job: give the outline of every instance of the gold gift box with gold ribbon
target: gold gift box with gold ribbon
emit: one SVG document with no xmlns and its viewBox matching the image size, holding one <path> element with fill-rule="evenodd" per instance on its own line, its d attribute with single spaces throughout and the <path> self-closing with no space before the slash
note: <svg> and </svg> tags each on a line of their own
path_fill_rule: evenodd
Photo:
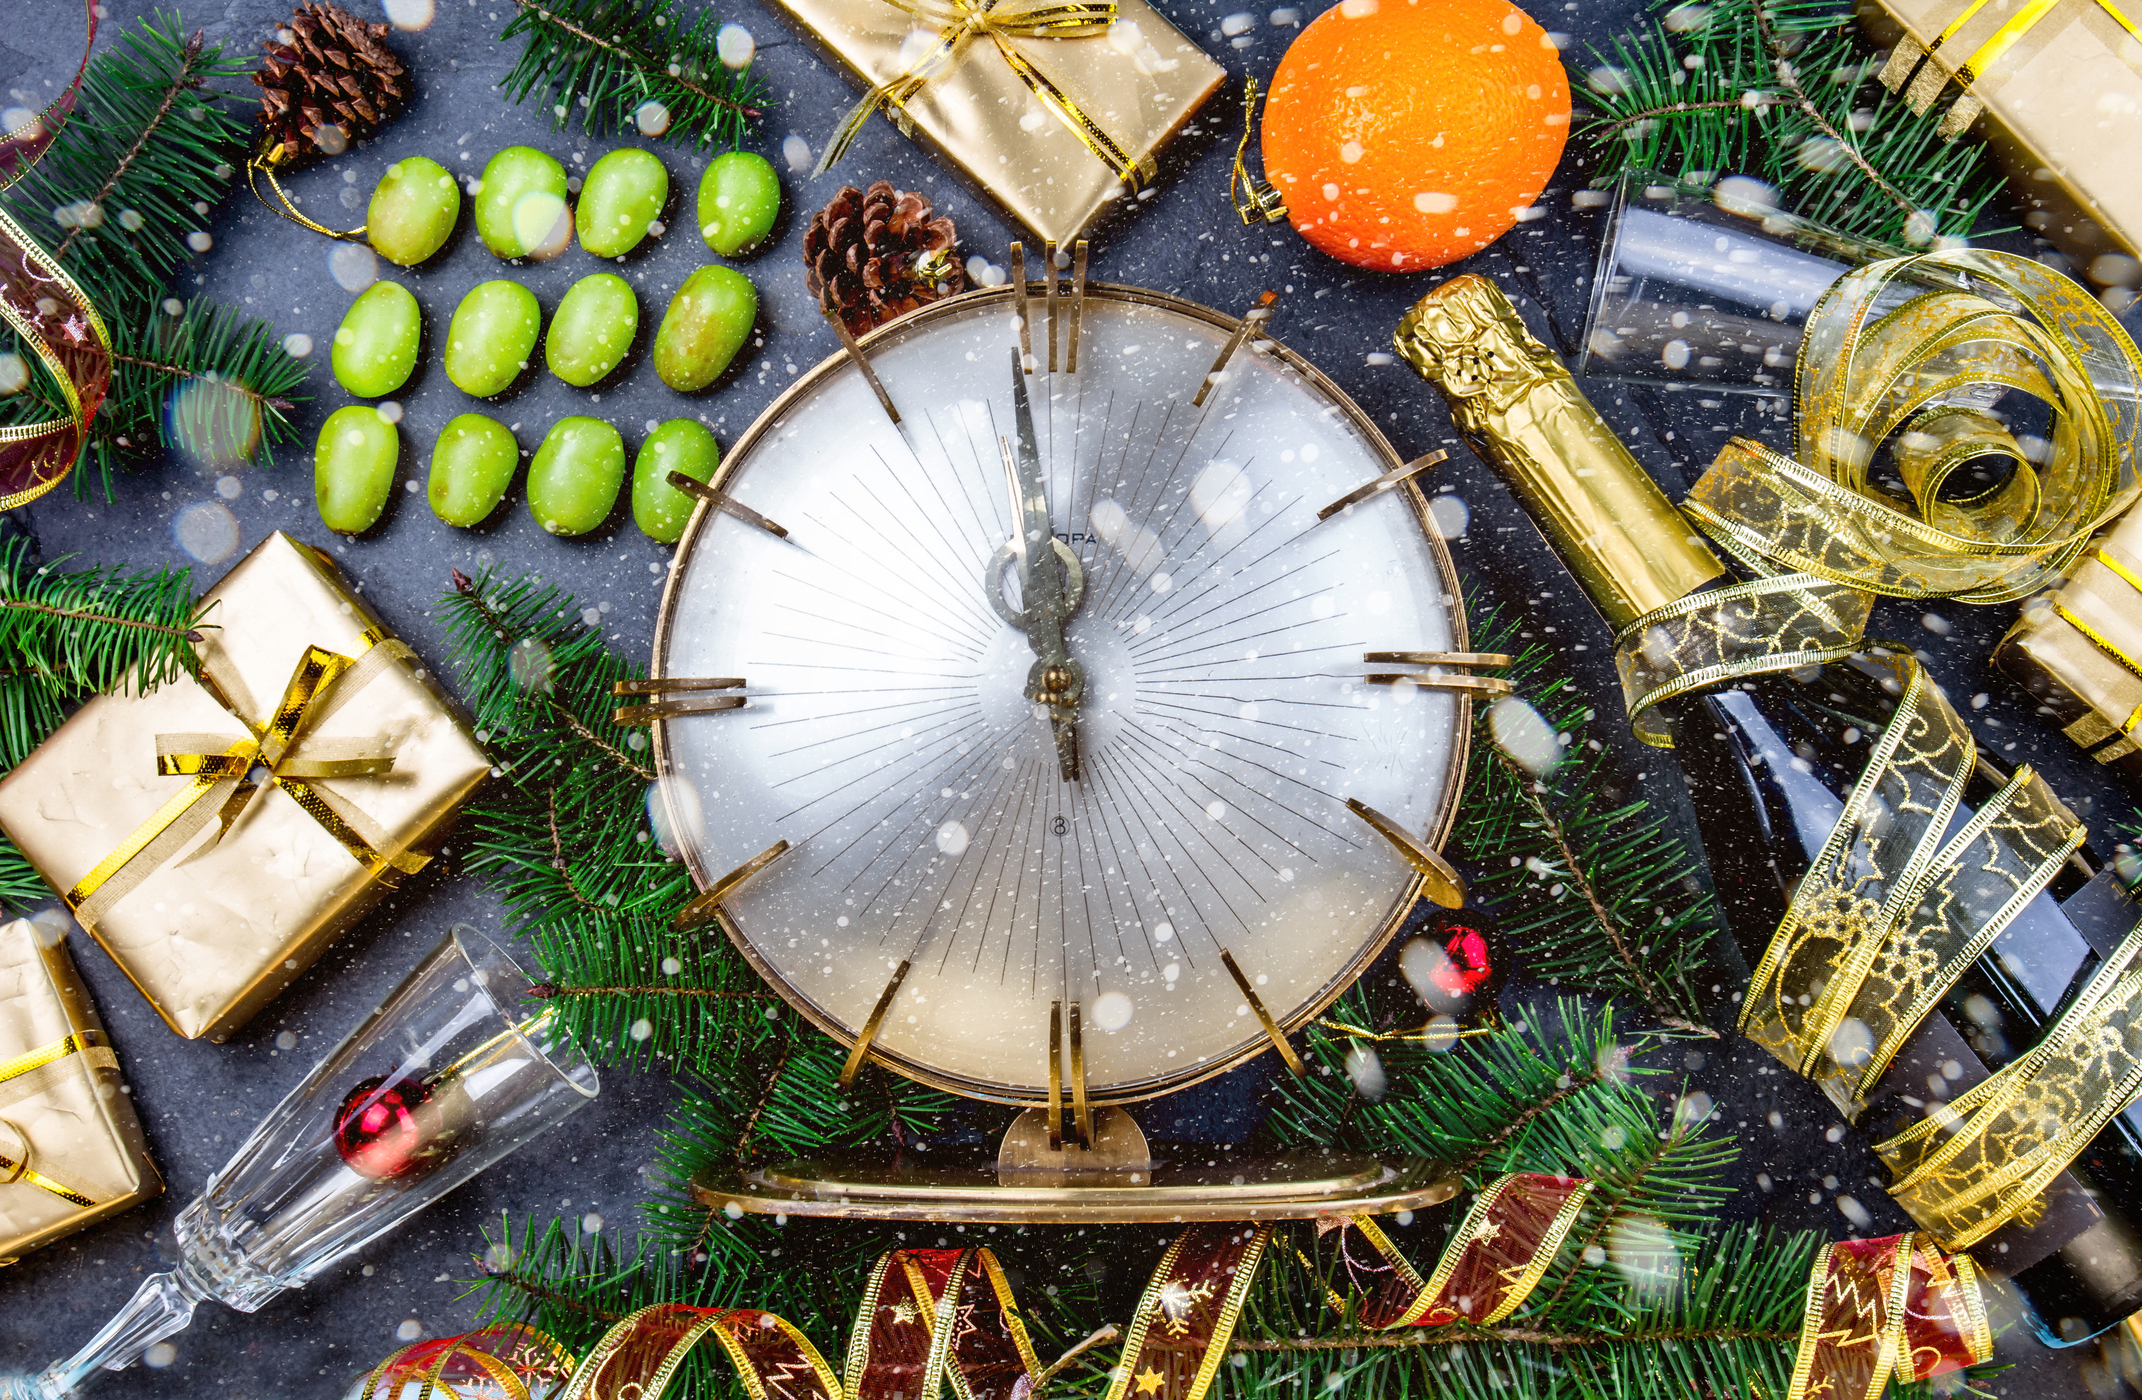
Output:
<svg viewBox="0 0 2142 1400">
<path fill-rule="evenodd" d="M 148 1155 L 130 1099 L 123 1090 L 117 1061 L 63 944 L 64 922 L 17 920 L 0 927 L 0 1267 L 65 1235 L 159 1195 L 164 1185 Z"/>
<path fill-rule="evenodd" d="M 2142 268 L 2142 179 L 2142 11 L 2138 0 L 1860 0 L 1859 17 L 1870 38 L 1891 51 L 1881 81 L 1922 114 L 1938 114 L 1940 136 L 1954 139 L 1975 125 L 2008 170 L 2013 197 L 2030 207 L 2024 221 L 2101 282 L 2135 283 Z"/>
<path fill-rule="evenodd" d="M 279 532 L 252 551 L 204 597 L 198 616 L 199 679 L 182 677 L 145 695 L 124 690 L 92 699 L 0 784 L 0 826 L 179 1035 L 223 1041 L 398 883 L 425 864 L 459 810 L 489 774 L 489 761 L 452 702 L 351 589 L 327 556 Z"/>
<path fill-rule="evenodd" d="M 2034 696 L 2076 743 L 2129 779 L 2142 780 L 2142 510 L 2130 512 L 2096 539 L 2059 587 L 2030 600 L 1994 653 L 1993 664 Z"/>
<path fill-rule="evenodd" d="M 882 110 L 906 133 L 915 135 L 1036 238 L 1069 245 L 1118 200 L 1136 197 L 1157 174 L 1157 154 L 1223 83 L 1224 71 L 1143 0 L 773 0 L 772 6 L 867 92 L 843 122 L 807 134 L 826 151 L 821 170 L 831 167 L 873 113 Z"/>
</svg>

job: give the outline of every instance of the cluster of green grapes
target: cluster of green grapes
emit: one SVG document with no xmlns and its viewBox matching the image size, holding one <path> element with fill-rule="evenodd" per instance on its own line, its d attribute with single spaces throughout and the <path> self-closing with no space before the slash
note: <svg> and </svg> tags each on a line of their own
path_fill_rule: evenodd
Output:
<svg viewBox="0 0 2142 1400">
<path fill-rule="evenodd" d="M 517 145 L 498 152 L 482 171 L 474 218 L 479 239 L 501 260 L 553 256 L 575 236 L 593 256 L 619 259 L 646 238 L 669 197 L 669 173 L 657 157 L 638 148 L 611 151 L 593 164 L 572 207 L 564 166 L 543 151 Z M 654 339 L 651 356 L 658 378 L 681 393 L 699 390 L 722 375 L 749 335 L 757 317 L 757 292 L 746 276 L 714 263 L 693 271 L 673 297 Z M 607 520 L 623 482 L 625 453 L 617 428 L 598 419 L 572 415 L 553 424 L 530 463 L 527 491 L 531 514 L 555 535 L 584 535 Z M 530 289 L 508 278 L 478 284 L 461 300 L 448 327 L 443 370 L 454 386 L 479 399 L 501 395 L 526 370 L 542 330 L 542 310 Z M 368 530 L 383 513 L 399 461 L 400 434 L 375 407 L 354 404 L 328 416 L 315 447 L 316 500 L 323 523 L 346 534 Z M 420 306 L 408 288 L 382 279 L 355 299 L 334 335 L 331 361 L 337 381 L 354 396 L 377 399 L 397 392 L 415 370 L 421 339 Z M 596 273 L 577 281 L 560 301 L 543 342 L 548 371 L 576 388 L 594 385 L 618 366 L 638 335 L 639 305 L 630 283 L 611 273 Z M 376 253 L 399 266 L 418 266 L 443 248 L 460 216 L 461 189 L 449 171 L 425 157 L 407 157 L 389 168 L 369 202 L 366 233 Z M 452 525 L 473 527 L 497 509 L 521 455 L 510 430 L 488 415 L 467 412 L 448 423 L 434 446 L 428 492 L 434 513 Z M 710 161 L 697 195 L 698 224 L 708 248 L 727 257 L 748 254 L 764 244 L 779 213 L 780 185 L 771 164 L 755 153 L 731 152 Z M 689 515 L 691 501 L 667 482 L 673 470 L 705 482 L 718 464 L 718 448 L 704 425 L 678 417 L 648 434 L 634 465 L 632 500 L 635 521 L 653 540 L 676 541 Z"/>
</svg>

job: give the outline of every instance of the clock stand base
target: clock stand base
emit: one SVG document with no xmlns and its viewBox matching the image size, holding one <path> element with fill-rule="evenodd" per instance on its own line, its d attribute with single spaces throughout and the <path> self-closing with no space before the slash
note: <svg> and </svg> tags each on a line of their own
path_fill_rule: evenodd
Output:
<svg viewBox="0 0 2142 1400">
<path fill-rule="evenodd" d="M 1092 1147 L 1050 1145 L 1046 1109 L 1029 1109 L 1016 1118 L 996 1153 L 970 1146 L 944 1146 L 878 1158 L 804 1160 L 748 1169 L 710 1169 L 694 1179 L 691 1190 L 700 1202 L 728 1213 L 957 1222 L 1060 1224 L 1281 1220 L 1418 1210 L 1449 1200 L 1461 1190 L 1458 1177 L 1444 1164 L 1414 1159 L 1387 1164 L 1365 1155 L 1325 1149 L 1274 1157 L 1214 1144 L 1150 1145 L 1130 1113 L 1106 1107 L 1093 1113 Z"/>
</svg>

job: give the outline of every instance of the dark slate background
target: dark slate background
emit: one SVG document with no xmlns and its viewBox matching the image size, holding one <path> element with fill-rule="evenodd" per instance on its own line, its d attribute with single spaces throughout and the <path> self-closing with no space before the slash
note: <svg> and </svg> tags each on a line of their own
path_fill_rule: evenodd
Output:
<svg viewBox="0 0 2142 1400">
<path fill-rule="evenodd" d="M 641 537 L 622 510 L 608 529 L 578 541 L 547 537 L 514 495 L 490 529 L 460 532 L 435 520 L 418 494 L 432 436 L 468 403 L 438 371 L 435 350 L 405 392 L 403 491 L 368 537 L 339 540 L 320 526 L 310 499 L 309 444 L 323 416 L 347 401 L 326 364 L 330 336 L 353 295 L 330 274 L 335 245 L 265 213 L 239 188 L 203 221 L 215 244 L 182 273 L 178 292 L 219 296 L 314 342 L 300 444 L 269 466 L 218 476 L 174 455 L 118 482 L 115 501 L 78 501 L 64 488 L 20 513 L 50 559 L 194 567 L 203 585 L 273 529 L 328 547 L 385 620 L 435 663 L 445 651 L 434 607 L 452 568 L 533 571 L 574 591 L 620 649 L 646 654 L 667 551 Z M 423 877 L 350 934 L 227 1045 L 174 1038 L 92 941 L 71 943 L 115 1041 L 170 1194 L 0 1272 L 0 1366 L 29 1368 L 80 1344 L 147 1272 L 170 1263 L 170 1220 L 257 1120 L 458 919 L 497 930 L 498 902 L 467 877 Z M 671 1090 L 662 1078 L 609 1073 L 600 1099 L 559 1135 L 480 1178 L 409 1227 L 249 1317 L 210 1304 L 178 1339 L 170 1367 L 102 1378 L 96 1393 L 140 1397 L 327 1397 L 403 1340 L 464 1330 L 472 1313 L 457 1296 L 500 1213 L 599 1217 L 611 1227 L 634 1223 Z M 1402 311 L 1443 274 L 1364 275 L 1320 256 L 1284 228 L 1242 228 L 1225 202 L 1238 107 L 1217 99 L 1160 193 L 1098 236 L 1092 274 L 1239 310 L 1267 285 L 1283 292 L 1275 333 L 1314 359 L 1373 415 L 1405 457 L 1456 442 L 1440 400 L 1400 365 L 1374 363 Z M 837 174 L 813 181 L 784 157 L 784 142 L 799 137 L 815 151 L 853 92 L 785 27 L 749 0 L 733 0 L 725 16 L 749 27 L 774 104 L 755 143 L 781 168 L 791 208 L 776 246 L 744 266 L 762 296 L 759 341 L 713 391 L 681 401 L 644 366 L 598 397 L 538 374 L 497 412 L 529 447 L 556 416 L 585 411 L 610 418 L 636 443 L 646 421 L 702 413 L 729 443 L 800 371 L 838 349 L 805 289 L 798 248 L 809 216 L 841 183 L 883 178 L 930 193 L 957 222 L 967 251 L 1002 264 L 1009 226 L 884 122 L 872 123 Z M 412 70 L 419 100 L 377 140 L 297 176 L 292 191 L 322 221 L 353 226 L 383 169 L 404 154 L 425 154 L 470 177 L 505 144 L 540 145 L 579 169 L 624 139 L 553 133 L 546 104 L 512 107 L 494 90 L 519 48 L 498 43 L 512 0 L 410 0 L 430 21 L 391 40 Z M 1844 1127 L 1804 1083 L 1765 1072 L 1744 1042 L 1702 1045 L 1685 1063 L 1745 1144 L 1733 1213 L 1840 1238 L 1856 1231 L 1838 1201 L 1849 1196 L 1871 1216 L 1868 1235 L 1904 1228 L 1863 1135 Z M 1462 451 L 1442 470 L 1471 509 L 1471 529 L 1453 548 L 1482 600 L 1524 608 L 1533 637 L 1557 644 L 1600 701 L 1596 735 L 1618 747 L 1625 781 L 1687 825 L 1685 792 L 1663 758 L 1633 744 L 1619 720 L 1605 631 L 1488 471 Z M 2003 757 L 2037 764 L 2109 847 L 2134 803 L 1984 666 L 2013 609 L 1885 606 L 1876 633 L 1914 637 L 1952 695 L 1990 695 L 1976 722 Z M 1493 275 L 1566 350 L 1581 324 L 1602 215 L 1572 206 L 1589 164 L 1574 146 L 1541 202 L 1549 212 L 1455 269 Z M 1685 489 L 1730 431 L 1786 445 L 1781 418 L 1751 403 L 1594 386 L 1594 396 L 1672 495 Z M 81 9 L 72 0 L 8 0 L 0 33 L 0 87 L 48 101 L 79 55 Z M 1246 12 L 1247 32 L 1222 34 L 1237 0 L 1159 0 L 1161 10 L 1240 76 L 1268 76 L 1302 20 L 1324 6 Z M 2001 1339 L 1999 1395 L 2032 1398 L 2117 1393 L 2093 1345 L 2048 1352 L 2017 1327 Z M 464 221 L 444 256 L 398 278 L 417 291 L 434 338 L 465 290 L 502 272 Z M 649 331 L 674 288 L 708 254 L 673 210 L 673 231 L 628 261 Z M 1534 0 L 1534 14 L 1579 54 L 1639 17 L 1643 0 Z M 276 0 L 194 0 L 183 19 L 236 52 L 252 52 L 287 10 Z M 547 307 L 592 265 L 579 250 L 518 272 Z M 1225 1089 L 1177 1109 L 1183 1127 L 1230 1123 Z M 701 162 L 656 142 L 678 193 L 695 191 Z M 146 0 L 109 0 L 102 45 L 151 9 Z M 380 18 L 383 0 L 349 0 L 365 18 Z"/>
</svg>

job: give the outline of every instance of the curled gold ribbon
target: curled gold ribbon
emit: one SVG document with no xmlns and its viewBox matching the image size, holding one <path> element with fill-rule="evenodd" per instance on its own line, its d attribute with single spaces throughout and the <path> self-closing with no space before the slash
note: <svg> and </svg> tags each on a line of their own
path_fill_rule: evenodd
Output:
<svg viewBox="0 0 2142 1400">
<path fill-rule="evenodd" d="M 1913 1218 L 1952 1248 L 1968 1248 L 2012 1220 L 2032 1218 L 2044 1189 L 2111 1120 L 2142 1097 L 2142 929 L 2129 934 L 2032 1049 L 1947 1103 L 1933 1104 L 1919 1122 L 1876 1147 L 1896 1177 L 1889 1190 Z"/>
<path fill-rule="evenodd" d="M 78 1071 L 85 1075 L 118 1066 L 115 1054 L 107 1047 L 97 1043 L 99 1033 L 93 1030 L 78 1031 L 0 1063 L 0 1108 L 44 1091 L 59 1073 Z M 26 1132 L 10 1120 L 0 1116 L 0 1126 L 11 1131 L 20 1144 L 18 1157 L 0 1151 L 0 1187 L 19 1182 L 34 1186 L 81 1208 L 92 1208 L 100 1204 L 94 1197 L 33 1167 L 34 1145 Z"/>
<path fill-rule="evenodd" d="M 2021 768 L 1950 837 L 1948 833 L 1976 760 L 1970 731 L 1921 667 L 1908 655 L 1867 654 L 1859 664 L 1897 688 L 1898 702 L 1829 835 L 1794 891 L 1791 904 L 1752 977 L 1739 1020 L 1742 1031 L 1797 1073 L 1814 1079 L 1850 1118 L 1899 1050 L 1962 973 L 2049 882 L 2084 838 L 2085 830 L 2027 765 Z"/>
<path fill-rule="evenodd" d="M 216 847 L 249 805 L 270 784 L 283 790 L 375 878 L 389 882 L 422 869 L 431 857 L 395 845 L 375 822 L 346 800 L 319 786 L 316 780 L 391 772 L 394 760 L 379 741 L 317 739 L 307 734 L 366 686 L 391 661 L 413 656 L 405 643 L 368 628 L 357 660 L 309 645 L 278 703 L 265 722 L 247 720 L 244 684 L 219 648 L 202 654 L 202 687 L 247 729 L 243 738 L 204 734 L 158 735 L 158 773 L 192 779 L 62 896 L 86 929 L 215 819 L 218 829 L 189 860 Z"/>
<path fill-rule="evenodd" d="M 2142 494 L 2134 460 L 2142 444 L 2142 356 L 2119 323 L 2081 285 L 2028 259 L 1990 250 L 1955 250 L 1877 262 L 1845 274 L 1820 297 L 1806 324 L 1796 375 L 1796 450 L 1791 459 L 1744 438 L 1729 441 L 1682 506 L 1713 537 L 1746 555 L 1879 595 L 1998 602 L 2025 596 L 2061 573 L 2098 529 Z M 2009 390 L 2041 400 L 2052 417 L 2044 465 L 1988 409 Z M 1957 489 L 1957 468 L 1990 457 L 2007 461 L 2008 479 L 1986 490 Z M 1905 491 L 1886 488 L 1871 475 L 1881 445 L 1888 442 Z"/>
<path fill-rule="evenodd" d="M 875 111 L 886 108 L 904 132 L 911 131 L 903 108 L 932 82 L 959 65 L 974 40 L 986 37 L 1017 78 L 1124 183 L 1134 190 L 1158 172 L 1152 156 L 1132 156 L 1018 43 L 1023 40 L 1092 38 L 1104 34 L 1117 20 L 1116 0 L 884 0 L 938 31 L 935 40 L 912 55 L 895 76 L 871 86 L 837 126 L 812 174 L 821 176 L 840 160 Z"/>
</svg>

